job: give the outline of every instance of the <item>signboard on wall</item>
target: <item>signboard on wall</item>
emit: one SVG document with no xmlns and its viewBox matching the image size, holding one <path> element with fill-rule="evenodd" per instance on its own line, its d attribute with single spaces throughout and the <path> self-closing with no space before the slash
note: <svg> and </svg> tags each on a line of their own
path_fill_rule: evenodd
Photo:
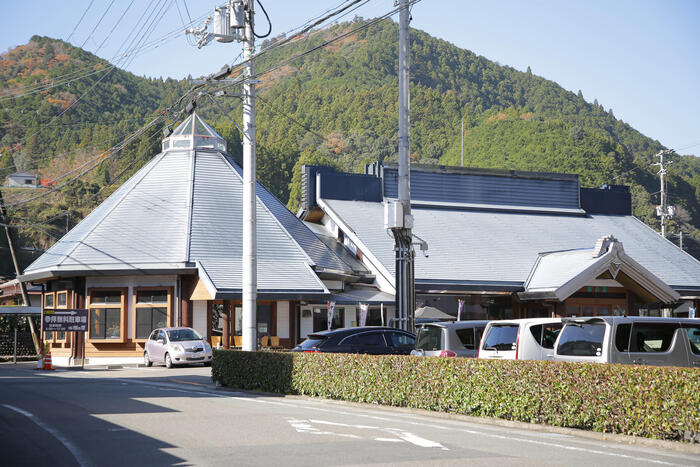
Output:
<svg viewBox="0 0 700 467">
<path fill-rule="evenodd" d="M 42 318 L 43 324 L 43 331 L 48 332 L 54 331 L 61 332 L 69 332 L 73 331 L 82 332 L 87 332 L 88 328 L 88 309 L 44 309 Z"/>
</svg>

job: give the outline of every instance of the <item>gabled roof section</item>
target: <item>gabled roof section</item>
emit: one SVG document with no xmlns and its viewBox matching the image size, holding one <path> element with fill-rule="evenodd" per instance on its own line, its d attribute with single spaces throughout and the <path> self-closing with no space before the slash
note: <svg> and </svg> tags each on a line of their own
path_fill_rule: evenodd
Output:
<svg viewBox="0 0 700 467">
<path fill-rule="evenodd" d="M 578 290 L 597 278 L 611 278 L 636 291 L 641 290 L 643 295 L 651 295 L 651 300 L 666 303 L 673 303 L 679 299 L 679 294 L 652 273 L 626 254 L 622 244 L 611 235 L 599 238 L 595 247 L 586 249 L 541 253 L 538 258 L 524 285 L 525 291 L 518 294 L 521 299 L 551 299 L 563 301 Z"/>
</svg>

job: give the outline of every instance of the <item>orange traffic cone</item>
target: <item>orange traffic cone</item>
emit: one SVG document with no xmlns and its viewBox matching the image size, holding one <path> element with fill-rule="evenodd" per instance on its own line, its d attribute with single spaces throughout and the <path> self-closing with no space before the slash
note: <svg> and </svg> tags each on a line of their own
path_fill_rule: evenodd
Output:
<svg viewBox="0 0 700 467">
<path fill-rule="evenodd" d="M 43 369 L 44 351 L 43 353 L 43 349 L 39 354 L 36 367 L 33 369 L 38 370 L 39 370 Z"/>
<path fill-rule="evenodd" d="M 49 350 L 45 356 L 44 358 L 43 365 L 43 370 L 54 370 L 53 365 L 52 367 L 52 362 L 50 350 Z"/>
</svg>

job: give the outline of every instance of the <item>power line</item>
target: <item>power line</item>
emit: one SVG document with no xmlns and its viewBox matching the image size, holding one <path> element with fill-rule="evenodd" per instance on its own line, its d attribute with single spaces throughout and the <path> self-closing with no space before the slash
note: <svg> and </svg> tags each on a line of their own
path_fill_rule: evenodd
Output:
<svg viewBox="0 0 700 467">
<path fill-rule="evenodd" d="M 66 42 L 68 42 L 82 22 L 84 18 L 88 11 L 91 7 L 95 0 L 91 0 L 88 6 L 83 13 L 78 22 L 71 33 L 66 39 Z"/>
<path fill-rule="evenodd" d="M 133 4 L 135 0 L 132 0 L 127 7 L 123 12 L 109 33 L 103 40 L 95 51 L 95 54 L 103 47 L 106 42 L 111 36 L 126 14 Z"/>
<path fill-rule="evenodd" d="M 92 36 L 103 20 L 111 8 L 114 3 L 115 0 L 111 0 L 110 4 L 108 6 L 94 27 L 88 36 L 82 44 L 80 48 L 84 48 L 85 45 Z"/>
</svg>

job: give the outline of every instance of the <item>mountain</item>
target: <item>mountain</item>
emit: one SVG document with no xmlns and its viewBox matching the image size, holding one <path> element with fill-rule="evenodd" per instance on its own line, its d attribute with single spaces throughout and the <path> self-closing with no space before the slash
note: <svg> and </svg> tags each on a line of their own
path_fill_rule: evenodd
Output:
<svg viewBox="0 0 700 467">
<path fill-rule="evenodd" d="M 653 155 L 664 146 L 614 117 L 613 112 L 530 72 L 503 66 L 414 29 L 411 39 L 411 159 L 418 163 L 460 165 L 460 123 L 464 114 L 464 166 L 580 173 L 582 186 L 595 187 L 604 184 L 627 184 L 632 186 L 634 214 L 656 229 L 660 224 L 654 213 L 659 187 Z M 258 178 L 294 210 L 298 202 L 300 164 L 327 163 L 345 170 L 360 171 L 366 162 L 396 159 L 397 119 L 397 25 L 387 20 L 372 25 L 360 18 L 315 32 L 265 53 L 257 60 L 256 69 L 263 72 L 258 101 Z M 0 55 L 0 166 L 2 177 L 13 170 L 38 169 L 41 178 L 51 179 L 76 167 L 108 148 L 173 102 L 190 86 L 184 81 L 143 78 L 113 67 L 108 62 L 62 41 L 36 36 L 27 44 Z M 28 223 L 49 220 L 49 225 L 20 229 L 21 244 L 44 248 L 65 231 L 67 209 L 69 228 L 159 150 L 160 126 L 141 136 L 112 159 L 47 198 L 10 209 L 15 223 Z M 668 177 L 669 196 L 678 213 L 667 228 L 671 232 L 685 231 L 684 249 L 700 258 L 700 162 L 694 156 L 676 156 Z M 224 114 L 207 99 L 198 100 L 198 110 L 229 142 L 229 152 L 241 161 L 240 136 Z M 240 120 L 240 101 L 231 98 L 219 100 L 233 120 Z M 342 38 L 313 53 L 300 54 L 342 34 Z M 20 200 L 27 195 L 6 191 L 7 200 Z M 262 50 L 284 39 L 278 37 L 262 43 Z M 60 117 L 51 119 L 77 100 L 81 99 Z"/>
</svg>

